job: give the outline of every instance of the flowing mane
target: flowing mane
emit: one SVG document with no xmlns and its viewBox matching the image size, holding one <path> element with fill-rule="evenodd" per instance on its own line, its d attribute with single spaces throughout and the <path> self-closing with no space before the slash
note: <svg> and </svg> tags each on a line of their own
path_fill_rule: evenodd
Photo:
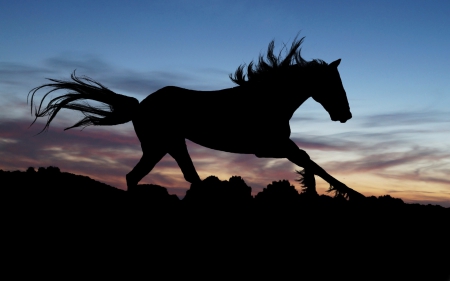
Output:
<svg viewBox="0 0 450 281">
<path fill-rule="evenodd" d="M 283 74 L 287 71 L 293 71 L 292 67 L 301 68 L 313 66 L 318 66 L 329 65 L 322 60 L 318 59 L 307 61 L 301 56 L 301 49 L 300 47 L 305 37 L 298 40 L 296 36 L 289 50 L 284 58 L 281 56 L 281 52 L 286 46 L 283 47 L 277 57 L 274 53 L 274 39 L 269 44 L 265 59 L 263 55 L 259 55 L 258 62 L 256 66 L 252 60 L 246 68 L 246 73 L 244 73 L 245 64 L 239 66 L 235 72 L 234 75 L 230 74 L 229 77 L 233 82 L 240 86 L 242 86 L 254 82 L 260 82 L 270 80 L 275 80 L 281 74 Z"/>
</svg>

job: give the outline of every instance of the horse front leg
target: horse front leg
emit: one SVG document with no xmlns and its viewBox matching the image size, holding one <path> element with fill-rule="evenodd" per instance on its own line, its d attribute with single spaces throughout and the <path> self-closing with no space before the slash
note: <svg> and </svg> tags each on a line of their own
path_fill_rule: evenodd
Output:
<svg viewBox="0 0 450 281">
<path fill-rule="evenodd" d="M 298 148 L 296 144 L 290 139 L 285 145 L 284 152 L 287 159 L 298 166 L 302 167 L 308 172 L 318 176 L 322 178 L 332 186 L 340 186 L 345 185 L 339 181 L 326 172 L 326 171 L 312 160 L 311 160 L 309 156 L 305 151 Z"/>
<path fill-rule="evenodd" d="M 336 196 L 342 195 L 346 198 L 364 198 L 365 196 L 358 192 L 350 188 L 326 172 L 325 170 L 312 160 L 306 152 L 298 148 L 296 144 L 291 140 L 287 144 L 287 159 L 297 165 L 303 167 L 306 171 L 311 172 L 320 177 L 330 184 L 329 192 L 334 191 L 336 194 Z"/>
<path fill-rule="evenodd" d="M 318 194 L 316 188 L 316 183 L 314 173 L 306 169 L 301 170 L 303 171 L 295 171 L 302 177 L 298 180 L 302 186 L 303 193 L 310 195 L 317 196 Z"/>
<path fill-rule="evenodd" d="M 330 189 L 327 191 L 335 191 L 337 195 L 342 195 L 346 197 L 352 196 L 352 198 L 361 197 L 365 196 L 361 194 L 348 187 L 343 183 L 338 180 L 326 172 L 325 170 L 312 160 L 310 158 L 308 154 L 303 150 L 299 149 L 295 143 L 289 139 L 285 141 L 281 141 L 273 142 L 271 146 L 256 154 L 257 157 L 280 158 L 286 158 L 290 161 L 298 166 L 303 167 L 307 173 L 312 173 L 320 177 L 330 184 Z"/>
</svg>

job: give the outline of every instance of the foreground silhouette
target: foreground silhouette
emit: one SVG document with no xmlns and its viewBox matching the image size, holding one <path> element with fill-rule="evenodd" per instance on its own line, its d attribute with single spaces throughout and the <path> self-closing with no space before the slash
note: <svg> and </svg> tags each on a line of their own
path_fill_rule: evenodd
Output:
<svg viewBox="0 0 450 281">
<path fill-rule="evenodd" d="M 102 274 L 111 269 L 112 275 L 127 262 L 135 263 L 134 271 L 140 269 L 155 276 L 162 271 L 163 276 L 197 277 L 236 276 L 265 280 L 438 280 L 447 281 L 450 273 L 447 254 L 450 250 L 448 239 L 448 223 L 450 209 L 431 205 L 405 204 L 402 200 L 388 196 L 368 197 L 360 201 L 346 200 L 342 197 L 316 196 L 296 191 L 288 181 L 274 181 L 254 197 L 242 178 L 233 176 L 229 181 L 222 181 L 212 175 L 197 185 L 193 185 L 182 201 L 170 195 L 164 187 L 152 185 L 139 185 L 127 193 L 84 176 L 61 172 L 56 166 L 15 172 L 0 171 L 0 188 L 2 203 L 2 239 L 3 271 L 9 269 L 8 263 L 20 266 L 16 274 L 28 269 L 27 258 L 40 270 L 32 273 L 57 271 L 59 276 L 96 268 L 102 263 L 109 263 L 108 269 L 99 268 Z M 86 267 L 91 262 L 94 268 Z"/>
<path fill-rule="evenodd" d="M 117 94 L 92 79 L 76 77 L 75 72 L 71 75 L 72 81 L 62 81 L 49 78 L 53 83 L 42 85 L 31 90 L 31 109 L 33 110 L 34 96 L 38 90 L 47 87 L 53 88 L 42 99 L 35 111 L 35 118 L 48 116 L 48 120 L 43 130 L 47 129 L 58 112 L 64 108 L 82 112 L 86 117 L 67 129 L 92 125 L 98 126 L 115 125 L 132 121 L 136 133 L 141 143 L 143 155 L 139 162 L 126 177 L 128 188 L 133 188 L 168 153 L 176 160 L 186 180 L 192 184 L 201 182 L 186 148 L 185 138 L 208 148 L 234 153 L 253 154 L 261 158 L 286 158 L 309 173 L 319 176 L 330 184 L 330 191 L 335 191 L 341 196 L 364 197 L 330 175 L 314 161 L 290 139 L 290 128 L 289 121 L 298 107 L 311 97 L 323 106 L 330 116 L 331 120 L 344 123 L 352 117 L 348 101 L 337 69 L 340 59 L 329 64 L 319 59 L 307 61 L 300 56 L 300 47 L 304 38 L 293 42 L 285 57 L 273 55 L 274 41 L 269 44 L 266 57 L 260 56 L 257 64 L 249 63 L 245 74 L 242 64 L 230 78 L 238 87 L 214 91 L 196 91 L 170 86 L 158 90 L 139 103 L 135 98 Z M 59 89 L 71 90 L 70 93 L 53 98 L 46 107 L 42 108 L 43 103 L 48 94 Z M 92 100 L 106 104 L 107 106 L 93 106 L 81 101 Z"/>
</svg>

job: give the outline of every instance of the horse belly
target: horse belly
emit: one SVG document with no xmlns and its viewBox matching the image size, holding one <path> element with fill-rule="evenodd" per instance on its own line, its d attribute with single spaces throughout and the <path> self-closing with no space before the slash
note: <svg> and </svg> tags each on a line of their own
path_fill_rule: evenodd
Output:
<svg viewBox="0 0 450 281">
<path fill-rule="evenodd" d="M 271 126 L 272 124 L 265 123 L 247 122 L 240 121 L 242 122 L 229 123 L 225 123 L 208 126 L 196 126 L 186 131 L 186 138 L 200 145 L 213 149 L 232 153 L 255 154 L 276 142 L 276 143 L 289 138 L 290 132 L 289 126 Z"/>
<path fill-rule="evenodd" d="M 195 143 L 208 148 L 221 151 L 233 153 L 248 154 L 252 154 L 256 153 L 255 146 L 255 142 L 249 139 L 233 137 L 221 135 L 208 135 L 210 136 L 197 135 L 193 136 L 185 137 Z"/>
</svg>

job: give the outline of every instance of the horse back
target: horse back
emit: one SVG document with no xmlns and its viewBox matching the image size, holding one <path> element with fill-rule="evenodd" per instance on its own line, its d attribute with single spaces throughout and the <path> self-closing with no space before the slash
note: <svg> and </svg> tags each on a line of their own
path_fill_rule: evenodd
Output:
<svg viewBox="0 0 450 281">
<path fill-rule="evenodd" d="M 270 105 L 264 104 L 264 100 L 258 99 L 258 95 L 241 91 L 239 87 L 215 91 L 197 91 L 174 87 L 165 87 L 149 96 L 141 102 L 139 109 L 140 119 L 147 120 L 142 124 L 149 129 L 164 131 L 168 134 L 181 136 L 201 145 L 214 149 L 231 152 L 244 153 L 253 153 L 252 148 L 258 140 L 271 138 L 285 138 L 290 136 L 289 120 L 284 120 L 278 115 L 271 114 Z"/>
</svg>

